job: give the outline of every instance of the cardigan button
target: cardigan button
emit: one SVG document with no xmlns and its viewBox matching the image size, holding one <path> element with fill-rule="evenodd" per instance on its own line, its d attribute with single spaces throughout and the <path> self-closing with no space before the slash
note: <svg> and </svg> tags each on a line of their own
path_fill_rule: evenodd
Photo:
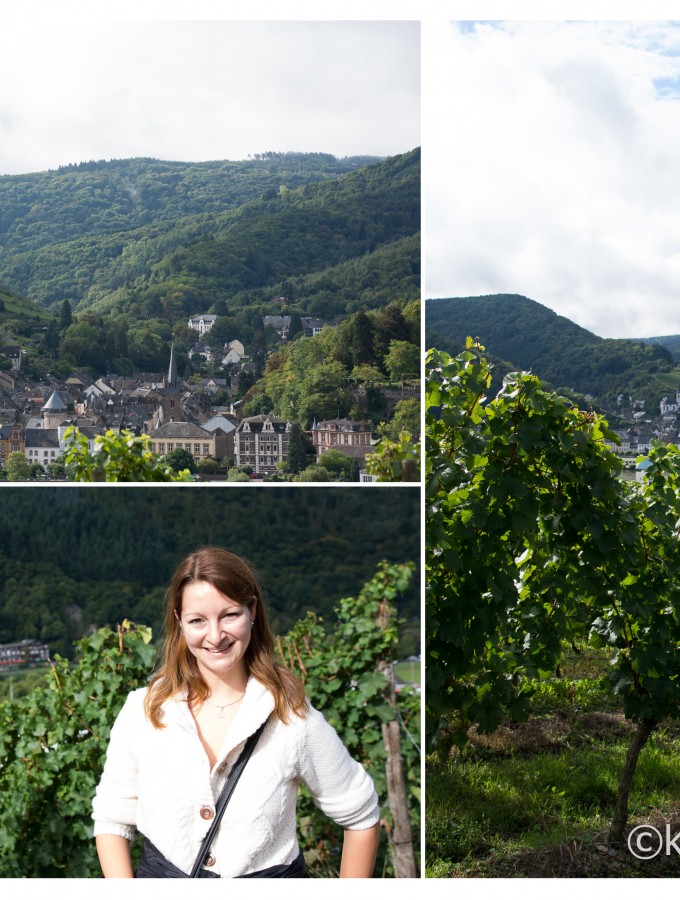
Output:
<svg viewBox="0 0 680 900">
<path fill-rule="evenodd" d="M 210 854 L 205 858 L 204 862 L 204 866 L 209 867 L 211 867 L 215 865 L 216 861 L 216 859 L 214 855 Z"/>
<path fill-rule="evenodd" d="M 205 806 L 200 809 L 200 815 L 204 820 L 208 820 L 212 819 L 215 813 L 213 809 L 209 806 Z"/>
</svg>

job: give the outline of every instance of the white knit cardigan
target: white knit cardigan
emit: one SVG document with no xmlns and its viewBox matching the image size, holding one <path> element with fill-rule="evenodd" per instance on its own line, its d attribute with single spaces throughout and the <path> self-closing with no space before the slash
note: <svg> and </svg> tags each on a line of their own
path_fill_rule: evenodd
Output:
<svg viewBox="0 0 680 900">
<path fill-rule="evenodd" d="M 291 863 L 298 854 L 295 815 L 297 785 L 303 781 L 319 807 L 345 829 L 367 829 L 379 820 L 378 802 L 372 781 L 360 764 L 352 759 L 337 734 L 318 711 L 310 707 L 304 718 L 292 715 L 287 725 L 272 715 L 275 700 L 269 690 L 251 676 L 241 705 L 229 729 L 212 772 L 185 698 L 172 699 L 163 705 L 165 729 L 155 729 L 143 712 L 146 687 L 130 693 L 112 729 L 104 770 L 93 801 L 94 834 L 115 834 L 131 840 L 138 829 L 176 866 L 188 873 L 197 854 L 223 783 L 249 735 L 270 717 L 230 801 L 211 849 L 215 862 L 210 871 L 223 877 L 235 877 L 277 864 Z"/>
</svg>

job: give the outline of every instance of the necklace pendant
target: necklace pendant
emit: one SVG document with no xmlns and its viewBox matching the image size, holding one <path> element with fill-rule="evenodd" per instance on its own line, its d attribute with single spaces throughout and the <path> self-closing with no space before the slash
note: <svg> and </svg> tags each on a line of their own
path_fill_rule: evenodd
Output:
<svg viewBox="0 0 680 900">
<path fill-rule="evenodd" d="M 225 718 L 225 707 L 219 707 L 219 709 L 218 718 L 222 719 Z"/>
</svg>

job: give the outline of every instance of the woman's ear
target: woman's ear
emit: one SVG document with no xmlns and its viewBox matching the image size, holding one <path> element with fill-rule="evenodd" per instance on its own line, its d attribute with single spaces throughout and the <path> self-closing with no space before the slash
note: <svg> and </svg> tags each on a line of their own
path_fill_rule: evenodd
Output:
<svg viewBox="0 0 680 900">
<path fill-rule="evenodd" d="M 251 624 L 254 623 L 256 617 L 257 603 L 257 599 L 254 595 L 249 606 Z"/>
</svg>

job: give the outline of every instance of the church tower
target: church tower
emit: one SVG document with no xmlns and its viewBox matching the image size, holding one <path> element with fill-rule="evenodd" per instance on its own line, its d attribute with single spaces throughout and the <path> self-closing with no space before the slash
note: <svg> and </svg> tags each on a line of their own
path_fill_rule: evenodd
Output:
<svg viewBox="0 0 680 900">
<path fill-rule="evenodd" d="M 174 352 L 174 344 L 172 342 L 170 352 L 170 360 L 167 374 L 164 380 L 164 385 L 161 393 L 160 410 L 162 423 L 167 423 L 171 421 L 183 421 L 180 403 L 181 394 L 181 390 L 178 383 L 176 360 Z"/>
</svg>

